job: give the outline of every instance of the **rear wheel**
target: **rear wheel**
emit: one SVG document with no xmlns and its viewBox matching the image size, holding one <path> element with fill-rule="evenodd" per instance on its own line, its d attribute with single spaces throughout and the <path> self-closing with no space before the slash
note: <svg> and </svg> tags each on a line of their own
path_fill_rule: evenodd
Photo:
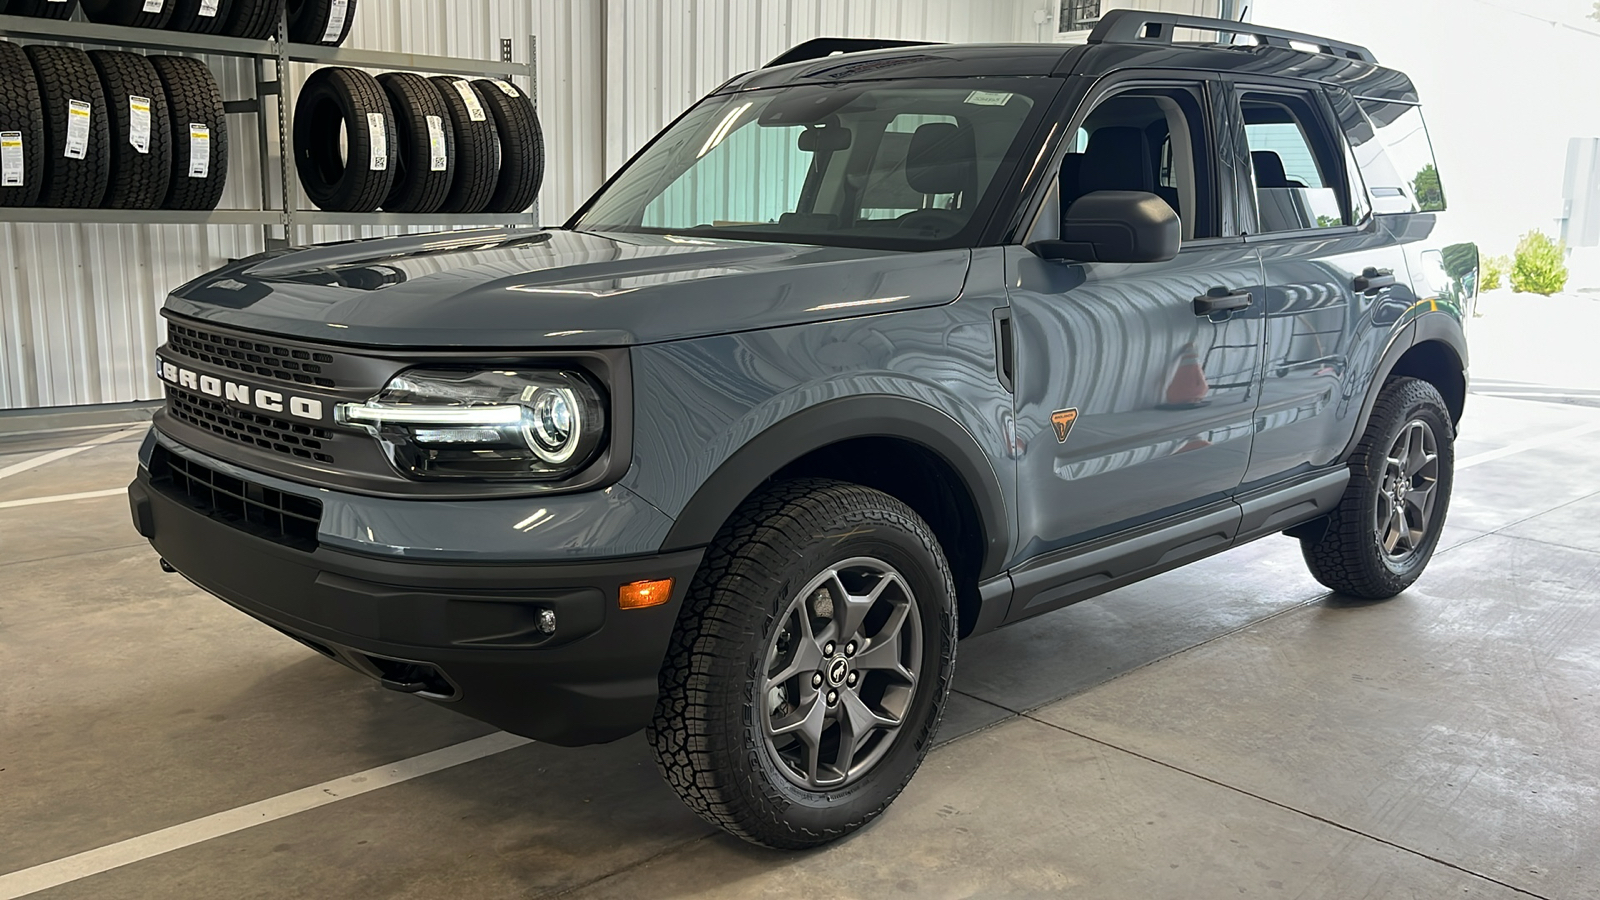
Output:
<svg viewBox="0 0 1600 900">
<path fill-rule="evenodd" d="M 1406 589 L 1419 578 L 1435 551 L 1447 512 L 1453 480 L 1453 425 L 1444 401 L 1432 384 L 1417 379 L 1399 378 L 1384 386 L 1363 436 L 1350 460 L 1351 479 L 1341 502 L 1329 516 L 1320 534 L 1302 537 L 1302 549 L 1309 568 L 1320 583 L 1340 593 L 1363 599 L 1387 599 Z"/>
<path fill-rule="evenodd" d="M 948 692 L 954 661 L 956 622 L 953 584 L 943 553 L 929 527 L 903 503 L 878 491 L 833 481 L 805 480 L 780 484 L 747 501 L 713 543 L 689 593 L 661 673 L 661 694 L 649 735 L 663 774 L 687 805 L 713 824 L 756 844 L 793 850 L 825 843 L 863 826 L 882 812 L 908 782 L 928 750 Z"/>
</svg>

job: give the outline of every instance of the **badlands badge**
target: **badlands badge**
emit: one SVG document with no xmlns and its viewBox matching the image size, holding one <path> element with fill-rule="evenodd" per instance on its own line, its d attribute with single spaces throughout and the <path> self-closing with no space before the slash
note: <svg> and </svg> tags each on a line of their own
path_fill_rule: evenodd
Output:
<svg viewBox="0 0 1600 900">
<path fill-rule="evenodd" d="M 1078 416 L 1078 410 L 1073 408 L 1053 412 L 1051 418 L 1058 444 L 1065 444 Z"/>
</svg>

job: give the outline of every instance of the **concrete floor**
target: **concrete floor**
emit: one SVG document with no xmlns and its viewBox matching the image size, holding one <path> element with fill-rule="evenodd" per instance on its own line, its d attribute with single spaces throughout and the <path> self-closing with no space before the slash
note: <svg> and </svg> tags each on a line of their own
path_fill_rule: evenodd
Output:
<svg viewBox="0 0 1600 900">
<path fill-rule="evenodd" d="M 794 856 L 761 851 L 715 833 L 683 808 L 658 777 L 642 736 L 578 751 L 532 743 L 343 800 L 344 787 L 312 790 L 326 805 L 195 843 L 221 813 L 484 736 L 490 729 L 442 709 L 386 692 L 161 572 L 118 495 L 18 506 L 15 501 L 120 488 L 129 479 L 138 432 L 76 431 L 0 441 L 0 879 L 0 898 L 255 897 L 1093 897 L 1600 897 L 1600 453 L 1600 409 L 1482 396 L 1472 398 L 1445 550 L 1416 588 L 1388 603 L 1358 606 L 1332 598 L 1307 576 L 1292 540 L 1269 540 L 961 646 L 956 687 L 937 747 L 904 795 L 875 826 L 828 849 Z M 44 864 L 127 840 L 129 864 L 74 879 L 101 866 Z M 12 467 L 95 438 L 112 440 L 18 473 Z M 70 880 L 33 895 L 49 872 Z"/>
</svg>

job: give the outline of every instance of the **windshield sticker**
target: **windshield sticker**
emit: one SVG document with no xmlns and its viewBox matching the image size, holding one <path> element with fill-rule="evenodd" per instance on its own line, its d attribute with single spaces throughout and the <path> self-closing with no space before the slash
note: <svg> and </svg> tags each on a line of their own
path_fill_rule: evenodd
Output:
<svg viewBox="0 0 1600 900">
<path fill-rule="evenodd" d="M 968 104 L 990 106 L 1003 106 L 1009 103 L 1015 94 L 1006 92 L 995 92 L 976 90 L 970 93 L 964 102 Z"/>
</svg>

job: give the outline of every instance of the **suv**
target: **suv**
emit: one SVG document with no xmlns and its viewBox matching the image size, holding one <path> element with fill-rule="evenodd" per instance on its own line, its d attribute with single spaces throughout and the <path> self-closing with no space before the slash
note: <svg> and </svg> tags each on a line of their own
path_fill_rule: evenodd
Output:
<svg viewBox="0 0 1600 900">
<path fill-rule="evenodd" d="M 540 741 L 579 746 L 646 730 L 663 774 L 692 809 L 737 836 L 772 847 L 803 848 L 845 835 L 883 812 L 927 754 L 952 681 L 957 641 L 1048 612 L 1269 534 L 1291 534 L 1322 584 L 1355 598 L 1389 598 L 1418 578 L 1438 542 L 1452 484 L 1452 441 L 1466 393 L 1464 313 L 1476 292 L 1477 248 L 1436 242 L 1444 199 L 1412 82 L 1355 45 L 1233 22 L 1117 10 L 1080 47 L 814 41 L 722 86 L 656 137 L 562 228 L 406 236 L 268 253 L 237 262 L 172 293 L 158 365 L 166 394 L 130 489 L 134 520 L 168 566 L 249 615 L 382 684 Z M 1176 29 L 1223 33 L 1216 43 L 1174 41 Z"/>
</svg>

